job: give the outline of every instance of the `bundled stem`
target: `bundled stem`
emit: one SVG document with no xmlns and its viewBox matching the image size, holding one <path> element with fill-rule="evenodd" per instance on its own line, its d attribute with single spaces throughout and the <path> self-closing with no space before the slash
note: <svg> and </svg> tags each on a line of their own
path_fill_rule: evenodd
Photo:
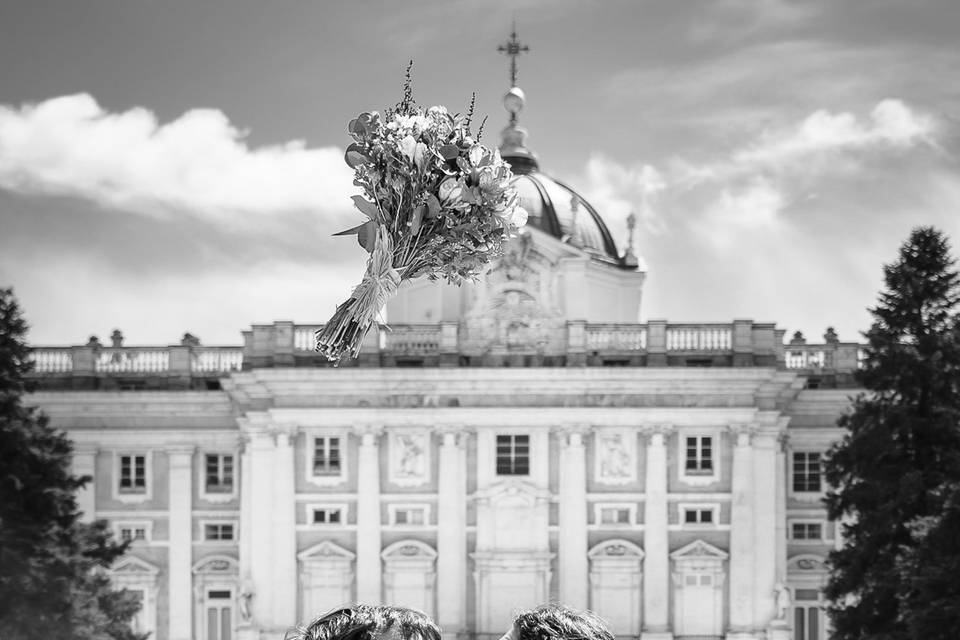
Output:
<svg viewBox="0 0 960 640">
<path fill-rule="evenodd" d="M 316 332 L 317 343 L 316 350 L 326 356 L 329 360 L 338 362 L 349 353 L 351 357 L 357 357 L 365 337 L 389 298 L 395 294 L 399 286 L 401 279 L 399 272 L 393 268 L 393 240 L 388 230 L 384 226 L 379 226 L 374 250 L 368 260 L 366 272 L 360 284 L 355 288 L 347 301 L 339 305 L 334 315 L 324 327 Z"/>
</svg>

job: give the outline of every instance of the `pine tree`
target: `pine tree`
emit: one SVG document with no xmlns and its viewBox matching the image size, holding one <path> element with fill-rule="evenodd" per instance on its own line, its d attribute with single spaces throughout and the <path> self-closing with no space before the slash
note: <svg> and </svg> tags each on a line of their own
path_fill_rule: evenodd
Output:
<svg viewBox="0 0 960 640">
<path fill-rule="evenodd" d="M 960 277 L 955 270 L 947 241 L 935 228 L 916 228 L 900 250 L 898 261 L 884 267 L 885 286 L 872 313 L 874 320 L 867 334 L 866 360 L 857 380 L 868 392 L 855 399 L 852 411 L 838 421 L 847 434 L 827 455 L 825 475 L 832 488 L 826 499 L 830 518 L 842 520 L 845 546 L 829 554 L 831 572 L 825 594 L 832 604 L 829 610 L 836 640 L 956 639 L 960 612 L 960 593 L 956 580 L 960 551 L 955 527 L 958 521 L 957 488 L 960 475 L 960 338 L 957 309 L 960 302 Z M 949 596 L 936 611 L 931 604 L 937 593 Z M 954 624 L 942 626 L 948 611 Z"/>
<path fill-rule="evenodd" d="M 131 592 L 113 590 L 104 570 L 125 552 L 126 545 L 117 544 L 103 522 L 88 524 L 81 521 L 74 493 L 90 479 L 70 474 L 72 444 L 65 434 L 49 426 L 45 416 L 22 402 L 28 390 L 25 377 L 32 367 L 25 339 L 27 326 L 11 289 L 0 289 L 0 637 L 4 640 L 136 640 L 145 637 L 132 632 L 129 622 L 140 606 Z"/>
</svg>

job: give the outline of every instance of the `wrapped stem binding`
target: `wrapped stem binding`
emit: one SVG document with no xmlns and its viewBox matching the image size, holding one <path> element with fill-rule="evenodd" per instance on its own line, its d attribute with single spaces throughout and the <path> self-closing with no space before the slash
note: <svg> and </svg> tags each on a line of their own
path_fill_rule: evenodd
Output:
<svg viewBox="0 0 960 640">
<path fill-rule="evenodd" d="M 316 350 L 337 363 L 346 355 L 357 357 L 364 339 L 389 298 L 395 295 L 402 280 L 423 276 L 456 284 L 479 277 L 490 260 L 502 254 L 506 243 L 526 221 L 527 214 L 519 205 L 509 165 L 500 157 L 499 151 L 481 145 L 470 132 L 473 104 L 466 116 L 453 115 L 440 105 L 424 110 L 413 101 L 408 68 L 403 101 L 383 114 L 366 111 L 350 122 L 348 129 L 355 142 L 346 149 L 345 160 L 355 171 L 354 182 L 364 193 L 353 197 L 354 205 L 368 219 L 360 225 L 335 235 L 357 235 L 361 245 L 370 253 L 366 273 L 347 301 L 341 304 L 326 325 L 316 333 Z"/>
</svg>

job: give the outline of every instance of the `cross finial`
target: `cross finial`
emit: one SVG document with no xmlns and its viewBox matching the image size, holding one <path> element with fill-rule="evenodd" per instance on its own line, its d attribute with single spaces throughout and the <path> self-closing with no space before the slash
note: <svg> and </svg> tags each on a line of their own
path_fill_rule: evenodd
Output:
<svg viewBox="0 0 960 640">
<path fill-rule="evenodd" d="M 511 58 L 510 75 L 511 87 L 517 87 L 517 57 L 522 53 L 529 52 L 529 47 L 520 43 L 516 35 L 515 21 L 512 26 L 512 30 L 510 38 L 506 43 L 497 47 L 498 52 L 504 53 Z"/>
</svg>

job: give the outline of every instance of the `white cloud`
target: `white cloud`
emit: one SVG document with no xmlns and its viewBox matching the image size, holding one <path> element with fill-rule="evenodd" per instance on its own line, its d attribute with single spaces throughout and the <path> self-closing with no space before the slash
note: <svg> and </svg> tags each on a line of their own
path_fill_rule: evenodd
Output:
<svg viewBox="0 0 960 640">
<path fill-rule="evenodd" d="M 664 179 L 658 170 L 651 165 L 641 164 L 626 166 L 611 160 L 602 155 L 592 154 L 587 163 L 585 180 L 582 184 L 582 188 L 589 202 L 601 211 L 613 230 L 618 244 L 623 244 L 623 237 L 618 236 L 617 231 L 624 229 L 626 219 L 631 212 L 635 213 L 638 217 L 641 229 L 653 234 L 661 234 L 665 228 L 655 204 L 657 196 L 666 186 Z"/>
<path fill-rule="evenodd" d="M 732 155 L 736 164 L 778 166 L 804 160 L 811 155 L 884 146 L 895 148 L 906 148 L 922 143 L 931 144 L 936 127 L 933 118 L 916 111 L 901 101 L 894 99 L 887 99 L 879 102 L 871 111 L 868 119 L 861 119 L 849 112 L 831 113 L 826 110 L 819 110 L 809 115 L 797 126 L 789 129 L 765 133 L 759 141 Z"/>
<path fill-rule="evenodd" d="M 301 141 L 250 149 L 244 141 L 245 133 L 233 126 L 221 111 L 210 109 L 191 110 L 169 123 L 159 123 L 153 113 L 140 107 L 113 114 L 105 110 L 88 94 L 76 94 L 16 108 L 0 105 L 0 188 L 27 194 L 55 194 L 81 197 L 106 206 L 164 218 L 182 211 L 216 222 L 241 227 L 264 224 L 276 213 L 312 211 L 322 215 L 341 214 L 349 210 L 352 173 L 342 160 L 342 150 L 333 147 L 309 149 Z"/>
</svg>

